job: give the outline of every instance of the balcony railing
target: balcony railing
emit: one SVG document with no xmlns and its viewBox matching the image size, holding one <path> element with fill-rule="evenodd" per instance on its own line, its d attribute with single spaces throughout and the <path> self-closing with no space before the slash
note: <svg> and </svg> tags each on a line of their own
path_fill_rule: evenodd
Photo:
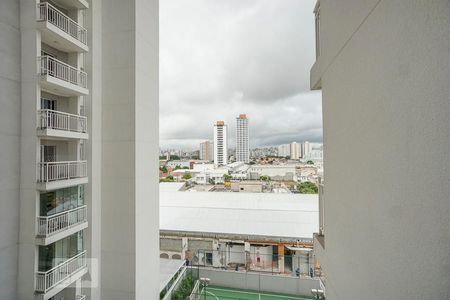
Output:
<svg viewBox="0 0 450 300">
<path fill-rule="evenodd" d="M 38 110 L 39 126 L 42 129 L 52 129 L 68 131 L 84 133 L 88 132 L 87 131 L 87 117 L 83 116 L 62 112 L 46 109 Z"/>
<path fill-rule="evenodd" d="M 60 180 L 64 180 L 76 178 L 87 177 L 87 161 L 65 161 L 61 162 L 44 162 L 38 163 L 38 182 L 48 182 Z"/>
<path fill-rule="evenodd" d="M 37 21 L 47 21 L 79 41 L 87 46 L 87 30 L 78 24 L 56 8 L 47 2 L 37 3 Z"/>
<path fill-rule="evenodd" d="M 46 272 L 36 272 L 36 291 L 38 292 L 45 293 L 55 286 L 68 279 L 74 274 L 82 269 L 86 267 L 86 251 L 83 251 Z"/>
<path fill-rule="evenodd" d="M 323 183 L 321 178 L 319 178 L 319 235 L 324 235 L 325 225 L 325 216 L 324 197 L 324 183 Z"/>
<path fill-rule="evenodd" d="M 87 221 L 87 206 L 85 205 L 79 207 L 49 216 L 41 216 L 37 217 L 38 236 L 49 236 L 67 229 L 71 227 Z"/>
<path fill-rule="evenodd" d="M 87 73 L 84 72 L 73 67 L 50 56 L 47 55 L 39 57 L 40 62 L 40 66 L 39 75 L 48 75 L 70 83 L 87 89 Z"/>
</svg>

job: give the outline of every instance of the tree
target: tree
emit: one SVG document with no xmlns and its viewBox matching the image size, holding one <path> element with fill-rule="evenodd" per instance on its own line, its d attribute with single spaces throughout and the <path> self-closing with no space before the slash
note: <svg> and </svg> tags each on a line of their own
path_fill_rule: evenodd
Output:
<svg viewBox="0 0 450 300">
<path fill-rule="evenodd" d="M 182 177 L 182 179 L 187 180 L 191 179 L 192 177 L 193 176 L 189 173 L 184 173 Z"/>
<path fill-rule="evenodd" d="M 230 175 L 226 174 L 224 176 L 224 180 L 226 181 L 230 181 L 232 177 Z"/>
<path fill-rule="evenodd" d="M 297 187 L 298 191 L 302 194 L 317 194 L 318 192 L 318 187 L 313 183 L 309 181 L 308 181 L 300 183 Z"/>
<path fill-rule="evenodd" d="M 314 162 L 312 160 L 308 160 L 307 163 L 307 164 L 312 165 L 314 165 Z"/>
<path fill-rule="evenodd" d="M 260 180 L 263 181 L 270 181 L 271 177 L 270 179 L 270 176 L 262 175 L 261 177 L 260 175 Z"/>
<path fill-rule="evenodd" d="M 168 171 L 166 166 L 160 166 L 160 170 L 164 173 L 167 173 Z"/>
</svg>

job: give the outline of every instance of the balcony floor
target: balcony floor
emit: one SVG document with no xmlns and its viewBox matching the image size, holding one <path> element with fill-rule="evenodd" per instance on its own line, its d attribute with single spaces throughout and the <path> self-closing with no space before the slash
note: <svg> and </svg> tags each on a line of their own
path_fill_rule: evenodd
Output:
<svg viewBox="0 0 450 300">
<path fill-rule="evenodd" d="M 77 139 L 82 139 L 87 140 L 88 138 L 88 134 L 86 133 L 71 131 L 52 129 L 37 129 L 37 136 L 48 139 L 53 140 Z"/>
<path fill-rule="evenodd" d="M 70 35 L 51 23 L 47 21 L 37 21 L 39 30 L 40 28 L 42 42 L 47 44 L 54 48 L 64 52 L 88 52 L 89 49 L 87 45 L 84 44 L 80 41 Z"/>
<path fill-rule="evenodd" d="M 45 293 L 40 293 L 36 294 L 35 299 L 40 300 L 47 300 L 54 296 L 79 279 L 83 277 L 88 271 L 87 267 L 84 268 L 76 272 L 60 283 Z"/>
<path fill-rule="evenodd" d="M 38 182 L 37 185 L 37 189 L 40 191 L 50 191 L 63 188 L 79 185 L 88 183 L 88 177 L 84 177 L 80 178 L 76 178 L 63 180 L 58 180 L 47 182 Z"/>
<path fill-rule="evenodd" d="M 60 79 L 49 75 L 40 75 L 40 79 L 41 85 L 42 90 L 64 97 L 89 95 L 89 90 L 85 88 L 79 86 Z"/>
<path fill-rule="evenodd" d="M 48 245 L 75 233 L 83 230 L 88 227 L 88 222 L 86 221 L 76 225 L 46 237 L 45 236 L 41 237 L 36 237 L 36 244 L 39 245 Z"/>
</svg>

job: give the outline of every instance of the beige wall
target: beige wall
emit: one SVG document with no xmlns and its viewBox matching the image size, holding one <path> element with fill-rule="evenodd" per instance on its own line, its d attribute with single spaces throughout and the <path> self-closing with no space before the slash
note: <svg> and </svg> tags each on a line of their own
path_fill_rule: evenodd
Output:
<svg viewBox="0 0 450 300">
<path fill-rule="evenodd" d="M 425 1 L 339 1 L 323 0 L 321 4 L 321 29 L 322 55 L 311 72 L 312 86 L 321 80 L 323 97 L 324 156 L 326 196 L 325 201 L 325 261 L 323 267 L 327 276 L 327 299 L 448 299 L 450 295 L 450 271 L 448 263 L 450 252 L 449 222 L 450 168 L 450 51 L 450 6 L 447 0 Z M 347 151 L 350 144 L 353 151 Z"/>
</svg>

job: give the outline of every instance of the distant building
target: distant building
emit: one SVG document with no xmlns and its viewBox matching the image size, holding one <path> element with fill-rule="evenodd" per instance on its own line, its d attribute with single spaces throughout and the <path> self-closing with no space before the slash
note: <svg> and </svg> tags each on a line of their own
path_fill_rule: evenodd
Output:
<svg viewBox="0 0 450 300">
<path fill-rule="evenodd" d="M 303 149 L 302 154 L 302 158 L 305 158 L 309 156 L 311 151 L 312 151 L 312 145 L 307 141 L 305 141 L 302 146 L 304 147 L 302 147 Z"/>
<path fill-rule="evenodd" d="M 205 141 L 201 143 L 200 142 L 200 146 L 199 155 L 201 160 L 209 161 L 213 161 L 214 157 L 214 148 L 213 142 L 209 141 Z"/>
<path fill-rule="evenodd" d="M 214 163 L 216 166 L 225 165 L 228 163 L 227 138 L 227 126 L 224 121 L 217 121 L 214 125 Z"/>
<path fill-rule="evenodd" d="M 256 181 L 234 181 L 232 182 L 231 183 L 231 190 L 234 192 L 243 192 L 258 193 L 262 193 L 262 182 Z"/>
<path fill-rule="evenodd" d="M 249 138 L 248 119 L 245 114 L 240 114 L 236 119 L 236 161 L 240 162 L 249 163 Z"/>
<path fill-rule="evenodd" d="M 290 158 L 294 160 L 298 160 L 301 156 L 301 145 L 296 142 L 292 142 L 290 145 Z"/>
<path fill-rule="evenodd" d="M 283 144 L 278 146 L 278 156 L 281 157 L 285 157 L 290 156 L 290 144 Z"/>
</svg>

